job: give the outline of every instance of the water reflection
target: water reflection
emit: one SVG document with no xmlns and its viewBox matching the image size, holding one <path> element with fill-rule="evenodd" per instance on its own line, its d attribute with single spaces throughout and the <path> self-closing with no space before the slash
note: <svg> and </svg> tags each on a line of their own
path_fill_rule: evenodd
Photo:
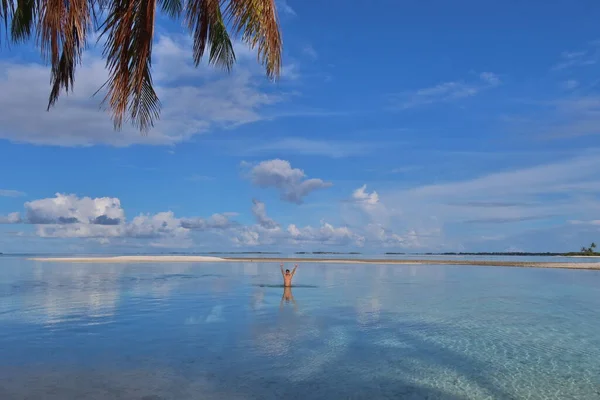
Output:
<svg viewBox="0 0 600 400">
<path fill-rule="evenodd" d="M 2 313 L 3 318 L 18 318 L 24 321 L 39 322 L 52 325 L 75 319 L 80 320 L 85 318 L 94 319 L 109 318 L 113 316 L 119 301 L 120 293 L 118 285 L 119 273 L 117 268 L 113 266 L 101 269 L 82 268 L 79 264 L 72 264 L 59 268 L 52 268 L 38 263 L 33 265 L 28 276 L 23 276 L 8 282 L 0 282 L 0 291 L 4 293 L 6 298 L 2 303 L 9 309 L 18 310 L 18 313 Z"/>
<path fill-rule="evenodd" d="M 298 307 L 294 297 L 292 293 L 292 287 L 284 287 L 282 296 L 280 304 L 280 310 L 283 310 L 284 304 L 284 300 L 286 304 L 292 303 L 294 311 L 298 311 Z"/>
<path fill-rule="evenodd" d="M 14 268 L 0 268 L 0 398 L 9 400 L 27 398 L 114 398 L 116 392 L 128 398 L 228 399 L 233 398 L 404 398 L 476 399 L 495 398 L 595 398 L 600 368 L 600 321 L 595 317 L 600 306 L 600 274 L 565 271 L 444 266 L 302 265 L 292 287 L 283 288 L 278 265 L 257 263 L 223 264 L 139 264 L 135 265 L 67 264 L 24 264 Z M 44 393 L 55 393 L 56 397 L 44 397 Z"/>
</svg>

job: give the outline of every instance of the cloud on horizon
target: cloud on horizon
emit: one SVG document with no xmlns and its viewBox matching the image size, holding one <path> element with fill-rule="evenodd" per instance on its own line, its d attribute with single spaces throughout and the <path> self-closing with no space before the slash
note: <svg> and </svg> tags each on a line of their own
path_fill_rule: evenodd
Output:
<svg viewBox="0 0 600 400">
<path fill-rule="evenodd" d="M 600 205 L 596 200 L 600 192 L 600 181 L 595 175 L 600 163 L 597 150 L 586 154 L 559 161 L 508 171 L 483 174 L 474 178 L 396 189 L 369 190 L 367 185 L 357 186 L 341 203 L 337 212 L 327 212 L 327 218 L 314 225 L 303 226 L 297 223 L 282 224 L 269 216 L 264 202 L 254 199 L 248 208 L 256 223 L 244 224 L 234 220 L 236 213 L 217 213 L 207 217 L 177 216 L 171 211 L 140 215 L 128 220 L 118 198 L 92 198 L 58 193 L 55 197 L 25 202 L 23 218 L 18 211 L 0 217 L 0 223 L 13 225 L 26 224 L 35 225 L 35 235 L 40 238 L 89 239 L 104 245 L 120 245 L 128 240 L 145 241 L 151 246 L 166 248 L 188 248 L 192 246 L 231 246 L 245 248 L 270 246 L 274 248 L 336 246 L 352 248 L 435 251 L 486 250 L 502 251 L 512 246 L 533 251 L 564 251 L 576 249 L 585 235 L 600 234 Z M 303 171 L 282 160 L 271 160 L 248 166 L 250 171 L 259 166 L 258 175 L 261 180 L 264 172 L 269 186 L 287 193 L 289 182 L 300 185 L 307 179 Z M 556 243 L 558 248 L 546 248 L 544 243 Z"/>
</svg>

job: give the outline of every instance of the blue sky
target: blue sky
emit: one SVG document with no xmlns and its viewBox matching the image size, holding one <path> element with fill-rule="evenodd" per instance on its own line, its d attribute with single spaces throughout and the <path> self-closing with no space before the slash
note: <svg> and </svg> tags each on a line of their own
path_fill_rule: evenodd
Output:
<svg viewBox="0 0 600 400">
<path fill-rule="evenodd" d="M 372 254 L 384 251 L 571 251 L 598 238 L 600 223 L 600 179 L 596 177 L 600 161 L 600 28 L 600 6 L 596 2 L 532 1 L 522 4 L 489 1 L 375 2 L 370 4 L 337 0 L 322 2 L 289 0 L 277 3 L 284 40 L 283 76 L 276 84 L 267 81 L 253 51 L 236 42 L 238 62 L 231 75 L 207 66 L 192 67 L 190 39 L 180 24 L 160 18 L 154 45 L 154 78 L 163 105 L 161 122 L 145 136 L 128 126 L 116 133 L 107 114 L 99 109 L 101 96 L 91 97 L 107 78 L 99 48 L 90 47 L 76 77 L 75 92 L 63 97 L 51 112 L 44 111 L 49 89 L 49 70 L 30 46 L 2 48 L 0 60 L 0 252 L 89 252 L 251 250 L 354 250 Z"/>
</svg>

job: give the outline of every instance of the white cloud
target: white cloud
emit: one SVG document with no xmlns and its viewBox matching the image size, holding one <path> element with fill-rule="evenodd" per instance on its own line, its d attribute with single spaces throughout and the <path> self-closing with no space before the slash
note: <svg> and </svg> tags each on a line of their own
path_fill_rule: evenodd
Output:
<svg viewBox="0 0 600 400">
<path fill-rule="evenodd" d="M 490 173 L 466 180 L 418 186 L 410 189 L 390 190 L 380 194 L 379 202 L 385 205 L 393 205 L 401 209 L 403 213 L 392 213 L 388 220 L 389 226 L 410 228 L 425 237 L 438 237 L 435 242 L 439 243 L 449 240 L 442 233 L 450 225 L 454 231 L 451 245 L 467 244 L 477 236 L 497 235 L 500 228 L 505 238 L 505 243 L 521 233 L 525 227 L 546 226 L 550 221 L 554 224 L 565 224 L 567 220 L 594 220 L 600 213 L 600 204 L 595 200 L 600 191 L 600 180 L 594 175 L 600 166 L 599 152 L 590 153 L 562 161 L 509 171 Z"/>
<path fill-rule="evenodd" d="M 406 109 L 436 103 L 453 101 L 474 96 L 485 90 L 498 86 L 501 82 L 500 78 L 495 74 L 491 72 L 484 72 L 479 75 L 478 80 L 471 82 L 454 81 L 442 83 L 432 87 L 424 88 L 411 92 L 405 92 L 396 97 L 394 101 L 394 107 L 401 109 Z"/>
<path fill-rule="evenodd" d="M 25 196 L 25 193 L 20 191 L 14 190 L 0 189 L 0 197 L 18 197 Z"/>
<path fill-rule="evenodd" d="M 79 223 L 97 225 L 118 225 L 124 220 L 125 216 L 124 211 L 121 207 L 119 199 L 106 197 L 93 199 L 89 197 L 80 198 L 72 194 L 68 195 L 57 193 L 57 197 L 37 200 L 25 203 L 26 215 L 26 220 L 32 224 L 68 224 Z"/>
<path fill-rule="evenodd" d="M 139 238 L 157 238 L 162 236 L 175 237 L 185 237 L 189 231 L 187 228 L 183 227 L 180 220 L 174 216 L 173 212 L 170 211 L 166 212 L 162 212 L 152 215 L 140 215 L 136 217 L 129 223 L 124 226 L 124 235 L 128 237 Z"/>
<path fill-rule="evenodd" d="M 366 192 L 366 184 L 359 188 L 354 191 L 352 195 L 352 200 L 358 203 L 363 204 L 370 206 L 378 204 L 379 200 L 378 194 L 374 191 L 370 194 Z"/>
<path fill-rule="evenodd" d="M 156 89 L 163 105 L 161 118 L 148 134 L 144 135 L 127 123 L 120 132 L 114 130 L 109 115 L 99 110 L 104 91 L 92 96 L 103 84 L 107 77 L 104 62 L 93 51 L 85 52 L 83 65 L 79 67 L 76 75 L 74 92 L 61 96 L 56 106 L 47 113 L 46 108 L 49 91 L 49 68 L 41 63 L 23 63 L 0 61 L 0 137 L 16 142 L 69 146 L 87 146 L 98 144 L 125 146 L 138 143 L 152 145 L 169 145 L 187 140 L 192 136 L 213 130 L 227 128 L 273 117 L 264 115 L 264 109 L 285 99 L 280 95 L 268 93 L 265 88 L 268 84 L 254 57 L 245 57 L 250 51 L 236 44 L 238 62 L 231 75 L 203 64 L 198 69 L 193 66 L 189 39 L 176 41 L 170 37 L 164 36 L 158 39 L 154 53 L 154 74 Z"/>
<path fill-rule="evenodd" d="M 390 201 L 388 206 L 382 202 L 377 191 L 367 192 L 367 186 L 363 185 L 353 191 L 348 202 L 351 208 L 343 208 L 344 219 L 349 222 L 352 227 L 359 227 L 365 245 L 375 247 L 387 247 L 407 249 L 416 249 L 426 247 L 437 241 L 441 235 L 441 229 L 437 226 L 422 226 L 418 231 L 415 226 L 415 221 L 407 221 L 404 217 L 402 210 L 397 209 Z M 355 208 L 360 212 L 359 216 L 354 215 Z"/>
<path fill-rule="evenodd" d="M 353 244 L 361 247 L 364 242 L 364 237 L 358 235 L 347 227 L 336 227 L 323 221 L 322 222 L 320 227 L 313 227 L 309 226 L 301 228 L 298 227 L 294 224 L 290 224 L 287 229 L 292 243 L 308 243 L 324 245 L 334 245 Z"/>
<path fill-rule="evenodd" d="M 252 212 L 256 218 L 259 225 L 267 229 L 273 229 L 278 228 L 279 224 L 268 216 L 266 212 L 266 207 L 264 203 L 254 198 L 253 201 Z"/>
<path fill-rule="evenodd" d="M 600 162 L 599 151 L 590 151 L 577 157 L 515 170 L 476 175 L 472 178 L 399 189 L 377 187 L 376 191 L 363 185 L 348 193 L 348 199 L 340 204 L 339 216 L 329 211 L 325 222 L 305 227 L 300 220 L 283 225 L 268 215 L 265 204 L 255 199 L 250 207 L 255 223 L 244 225 L 231 220 L 232 213 L 215 214 L 207 218 L 177 217 L 171 212 L 143 215 L 127 220 L 118 198 L 83 198 L 65 195 L 28 202 L 23 218 L 17 213 L 0 218 L 1 223 L 38 222 L 36 232 L 39 237 L 88 238 L 116 243 L 136 243 L 166 248 L 189 246 L 218 246 L 222 248 L 231 245 L 243 247 L 268 246 L 281 248 L 332 246 L 387 248 L 399 251 L 416 249 L 429 251 L 444 250 L 452 251 L 464 249 L 502 250 L 514 246 L 530 250 L 567 250 L 580 247 L 584 233 L 592 236 L 598 233 L 600 182 L 596 175 Z M 283 162 L 274 178 L 269 173 L 269 182 L 303 181 L 305 174 Z M 119 225 L 107 225 L 100 222 L 119 218 Z"/>
<path fill-rule="evenodd" d="M 109 238 L 121 237 L 125 235 L 122 226 L 114 225 L 97 225 L 81 223 L 73 223 L 71 224 L 50 224 L 36 225 L 36 232 L 39 237 L 46 238 L 96 238 L 101 239 L 107 244 Z"/>
<path fill-rule="evenodd" d="M 16 224 L 22 222 L 21 217 L 19 212 L 12 212 L 14 213 L 10 213 L 7 215 L 0 215 L 0 224 Z"/>
<path fill-rule="evenodd" d="M 280 198 L 284 201 L 301 204 L 305 196 L 316 190 L 330 187 L 332 184 L 316 178 L 306 179 L 306 175 L 303 170 L 296 168 L 292 168 L 289 162 L 281 159 L 274 159 L 262 162 L 252 167 L 248 174 L 249 178 L 254 185 L 264 188 L 276 188 L 280 193 Z"/>
<path fill-rule="evenodd" d="M 228 218 L 232 215 L 220 214 L 217 213 L 206 219 L 198 217 L 192 218 L 182 218 L 181 223 L 182 227 L 192 230 L 196 230 L 203 231 L 201 230 L 220 229 L 225 229 L 235 225 L 235 223 Z"/>
<path fill-rule="evenodd" d="M 147 246 L 161 248 L 185 248 L 193 246 L 198 234 L 201 241 L 208 240 L 213 244 L 218 241 L 221 247 L 228 242 L 236 246 L 289 245 L 301 243 L 318 243 L 332 245 L 340 245 L 361 242 L 361 238 L 348 228 L 339 228 L 325 222 L 315 228 L 308 226 L 302 229 L 290 224 L 286 230 L 280 229 L 280 224 L 267 215 L 265 204 L 257 200 L 253 200 L 252 213 L 258 221 L 256 225 L 245 226 L 231 220 L 237 213 L 214 214 L 207 218 L 194 217 L 178 218 L 170 211 L 139 215 L 127 222 L 119 198 L 100 198 L 78 197 L 74 195 L 57 194 L 54 198 L 40 199 L 25 203 L 26 216 L 23 220 L 17 212 L 0 217 L 0 223 L 5 224 L 27 223 L 35 225 L 37 236 L 41 238 L 82 239 L 91 239 L 103 245 L 118 245 L 129 246 L 134 245 L 127 240 L 144 241 Z"/>
</svg>

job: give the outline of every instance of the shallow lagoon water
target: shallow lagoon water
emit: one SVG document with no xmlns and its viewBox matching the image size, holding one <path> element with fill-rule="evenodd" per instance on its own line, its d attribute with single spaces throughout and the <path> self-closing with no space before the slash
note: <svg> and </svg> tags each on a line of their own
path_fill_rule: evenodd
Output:
<svg viewBox="0 0 600 400">
<path fill-rule="evenodd" d="M 374 398 L 447 399 L 600 399 L 600 271 L 429 265 L 344 265 L 304 263 L 299 266 L 290 295 L 285 295 L 278 264 L 249 263 L 185 264 L 67 264 L 32 262 L 21 258 L 0 259 L 0 399 L 273 399 L 286 398 L 309 399 Z"/>
</svg>

